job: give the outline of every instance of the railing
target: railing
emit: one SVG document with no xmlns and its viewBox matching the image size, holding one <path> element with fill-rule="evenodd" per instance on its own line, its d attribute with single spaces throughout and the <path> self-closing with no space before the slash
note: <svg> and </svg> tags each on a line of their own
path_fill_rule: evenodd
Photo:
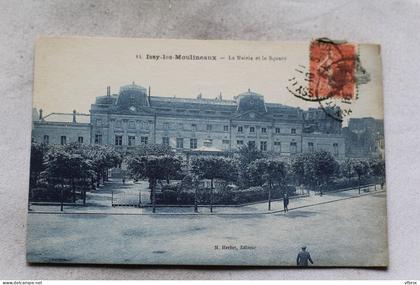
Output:
<svg viewBox="0 0 420 285">
<path fill-rule="evenodd" d="M 370 187 L 374 187 L 374 191 L 377 191 L 377 186 L 379 185 L 382 191 L 382 188 L 384 187 L 380 186 L 382 184 L 365 184 L 367 185 L 360 185 L 360 190 L 364 192 L 370 192 Z M 349 191 L 354 190 L 358 190 L 359 188 L 359 186 L 355 186 L 355 187 L 344 188 L 330 191 L 323 191 L 323 194 L 333 193 Z M 320 195 L 320 193 L 316 193 L 315 195 Z"/>
<path fill-rule="evenodd" d="M 123 206 L 132 207 L 142 207 L 141 191 L 137 190 L 133 190 L 129 191 L 126 191 L 122 193 L 114 194 L 114 192 L 112 192 L 111 203 L 112 207 L 119 207 Z"/>
</svg>

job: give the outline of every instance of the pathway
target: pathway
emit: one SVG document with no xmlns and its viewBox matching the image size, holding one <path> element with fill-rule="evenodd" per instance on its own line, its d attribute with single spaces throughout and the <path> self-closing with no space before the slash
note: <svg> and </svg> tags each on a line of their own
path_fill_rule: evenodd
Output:
<svg viewBox="0 0 420 285">
<path fill-rule="evenodd" d="M 138 205 L 139 196 L 139 189 L 141 189 L 141 204 L 146 205 L 150 203 L 149 196 L 148 183 L 144 181 L 135 183 L 128 181 L 124 184 L 120 180 L 112 181 L 99 189 L 88 194 L 86 206 L 64 206 L 64 213 L 74 214 L 78 213 L 117 214 L 152 214 L 152 207 L 139 208 L 133 207 L 111 207 L 112 195 L 126 195 L 133 200 L 133 205 Z M 359 196 L 358 189 L 349 190 L 340 192 L 326 193 L 320 197 L 317 193 L 311 192 L 310 196 L 290 199 L 289 210 L 291 210 L 348 199 L 380 192 L 385 191 L 385 186 L 382 191 L 378 184 L 376 192 L 372 186 L 369 193 L 362 191 Z M 263 214 L 283 212 L 283 204 L 281 200 L 272 202 L 270 211 L 268 211 L 268 202 L 256 203 L 243 206 L 213 206 L 213 214 Z M 209 206 L 199 206 L 199 213 L 195 213 L 192 206 L 183 207 L 177 206 L 158 206 L 156 209 L 156 214 L 171 214 L 175 215 L 180 214 L 211 214 Z M 60 213 L 60 206 L 32 205 L 30 211 L 34 213 Z"/>
</svg>

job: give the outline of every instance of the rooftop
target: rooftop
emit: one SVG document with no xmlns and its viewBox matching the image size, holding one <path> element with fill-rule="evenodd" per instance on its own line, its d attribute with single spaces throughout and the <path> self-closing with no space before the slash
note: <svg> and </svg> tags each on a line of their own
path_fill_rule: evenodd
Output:
<svg viewBox="0 0 420 285">
<path fill-rule="evenodd" d="M 73 113 L 57 113 L 53 112 L 43 117 L 42 120 L 46 122 L 51 122 L 68 123 L 72 123 L 73 121 Z M 75 113 L 76 121 L 76 123 L 90 123 L 90 116 L 89 114 L 79 113 Z"/>
</svg>

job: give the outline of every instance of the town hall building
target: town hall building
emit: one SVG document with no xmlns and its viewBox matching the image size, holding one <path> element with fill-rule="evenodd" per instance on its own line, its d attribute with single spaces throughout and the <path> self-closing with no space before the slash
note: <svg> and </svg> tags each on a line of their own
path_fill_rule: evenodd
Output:
<svg viewBox="0 0 420 285">
<path fill-rule="evenodd" d="M 90 114 L 81 114 L 74 111 L 68 114 L 52 113 L 44 117 L 41 110 L 33 122 L 33 140 L 40 143 L 63 144 L 74 142 L 93 144 L 113 145 L 124 152 L 142 144 L 155 143 L 168 145 L 181 154 L 193 151 L 203 151 L 216 152 L 233 151 L 244 145 L 252 145 L 264 152 L 269 152 L 282 157 L 289 157 L 294 154 L 324 150 L 331 152 L 339 161 L 345 158 L 345 142 L 341 122 L 331 117 L 321 108 L 311 108 L 307 110 L 275 103 L 265 102 L 263 95 L 250 90 L 238 95 L 232 100 L 224 100 L 221 95 L 211 99 L 199 95 L 196 99 L 152 96 L 150 90 L 138 85 L 134 84 L 122 86 L 117 94 L 111 94 L 111 89 L 107 86 L 107 93 L 97 98 L 90 108 Z"/>
</svg>

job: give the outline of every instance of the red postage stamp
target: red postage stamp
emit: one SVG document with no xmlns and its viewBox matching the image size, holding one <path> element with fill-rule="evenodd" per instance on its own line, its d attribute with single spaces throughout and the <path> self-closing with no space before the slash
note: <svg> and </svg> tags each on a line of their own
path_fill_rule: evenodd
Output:
<svg viewBox="0 0 420 285">
<path fill-rule="evenodd" d="M 356 84 L 355 75 L 356 71 L 357 49 L 356 45 L 348 43 L 337 43 L 317 40 L 312 42 L 310 46 L 310 70 L 309 91 L 309 95 L 315 99 L 321 100 L 329 98 L 351 100 L 356 98 Z"/>
</svg>

